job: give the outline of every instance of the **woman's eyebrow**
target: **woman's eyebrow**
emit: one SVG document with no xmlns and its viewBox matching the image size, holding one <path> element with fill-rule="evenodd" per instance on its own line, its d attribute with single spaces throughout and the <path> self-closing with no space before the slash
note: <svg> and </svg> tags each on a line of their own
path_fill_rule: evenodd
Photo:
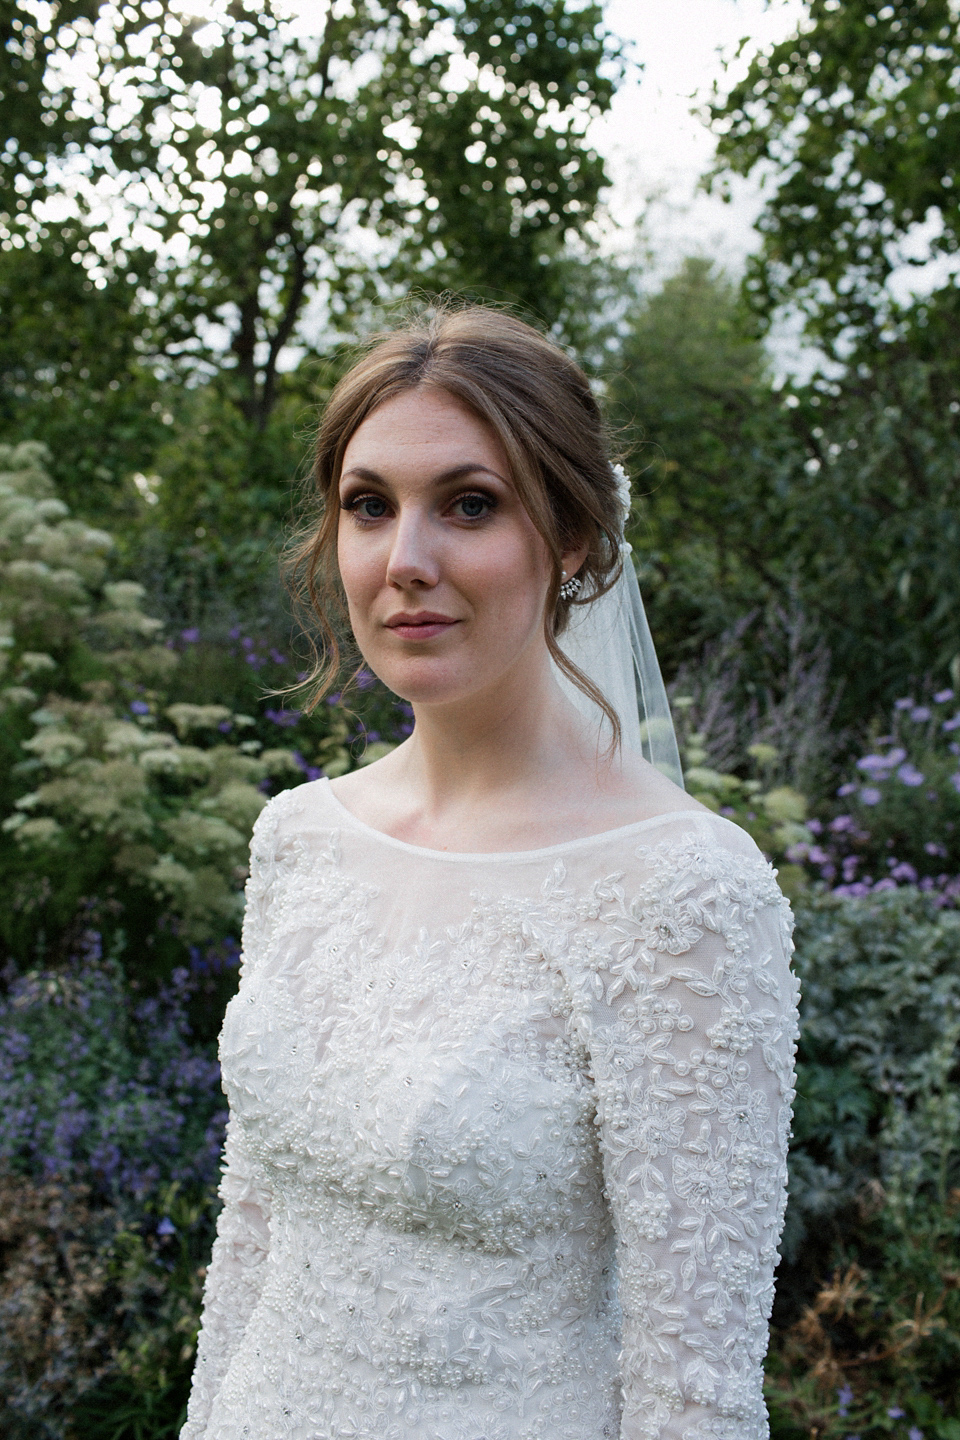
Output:
<svg viewBox="0 0 960 1440">
<path fill-rule="evenodd" d="M 429 482 L 436 489 L 473 474 L 485 473 L 502 482 L 507 483 L 502 475 L 480 462 L 466 462 L 440 473 L 432 478 Z M 353 478 L 369 483 L 384 485 L 390 484 L 383 477 L 373 470 L 361 465 L 356 465 L 341 474 L 341 480 Z"/>
</svg>

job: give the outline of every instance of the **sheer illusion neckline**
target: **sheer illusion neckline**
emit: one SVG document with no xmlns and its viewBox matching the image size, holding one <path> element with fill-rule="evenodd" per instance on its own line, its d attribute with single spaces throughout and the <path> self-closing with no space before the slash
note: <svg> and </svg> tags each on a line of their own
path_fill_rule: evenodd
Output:
<svg viewBox="0 0 960 1440">
<path fill-rule="evenodd" d="M 328 776 L 318 781 L 329 804 L 349 825 L 390 847 L 415 855 L 452 862 L 514 862 L 558 855 L 619 837 L 626 837 L 667 822 L 682 819 L 719 821 L 723 827 L 734 823 L 708 810 L 696 811 L 686 809 L 669 811 L 622 826 L 546 846 L 510 851 L 452 852 L 412 844 L 389 835 L 359 819 L 334 794 Z"/>
</svg>

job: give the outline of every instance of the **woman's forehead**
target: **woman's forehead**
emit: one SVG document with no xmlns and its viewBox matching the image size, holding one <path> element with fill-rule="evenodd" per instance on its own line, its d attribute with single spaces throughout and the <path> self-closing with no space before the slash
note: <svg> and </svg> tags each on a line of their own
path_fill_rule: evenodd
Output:
<svg viewBox="0 0 960 1440">
<path fill-rule="evenodd" d="M 462 464 L 467 457 L 508 478 L 510 469 L 502 443 L 492 427 L 455 396 L 436 387 L 419 387 L 389 398 L 370 413 L 353 434 L 345 449 L 342 473 L 347 474 L 352 467 L 404 469 L 408 464 L 422 465 L 426 459 L 431 465 L 442 460 Z"/>
</svg>

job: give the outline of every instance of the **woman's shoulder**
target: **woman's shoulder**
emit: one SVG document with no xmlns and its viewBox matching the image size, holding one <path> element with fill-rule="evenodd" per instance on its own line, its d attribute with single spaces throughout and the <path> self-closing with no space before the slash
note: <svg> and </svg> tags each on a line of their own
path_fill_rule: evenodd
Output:
<svg viewBox="0 0 960 1440">
<path fill-rule="evenodd" d="M 647 904 L 656 903 L 657 897 L 700 894 L 721 903 L 733 903 L 749 911 L 773 906 L 789 917 L 789 907 L 777 883 L 777 873 L 749 833 L 734 821 L 690 800 L 678 787 L 670 787 L 675 793 L 671 807 L 654 813 L 645 813 L 632 824 L 594 837 L 594 845 L 585 845 L 582 854 L 591 872 L 618 873 L 620 886 Z"/>
<path fill-rule="evenodd" d="M 325 779 L 307 782 L 282 791 L 267 800 L 254 823 L 250 848 L 255 855 L 274 849 L 285 839 L 316 828 L 327 829 L 336 824 L 329 803 L 329 784 Z"/>
</svg>

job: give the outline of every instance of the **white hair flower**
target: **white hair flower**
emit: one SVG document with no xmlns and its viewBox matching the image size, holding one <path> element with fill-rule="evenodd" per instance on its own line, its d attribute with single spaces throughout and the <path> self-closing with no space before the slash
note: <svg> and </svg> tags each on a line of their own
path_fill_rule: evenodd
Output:
<svg viewBox="0 0 960 1440">
<path fill-rule="evenodd" d="M 628 554 L 632 551 L 632 546 L 623 537 L 622 533 L 631 512 L 631 498 L 630 481 L 622 465 L 618 464 L 611 467 L 611 471 L 616 483 L 617 493 L 623 512 L 620 547 L 621 553 Z"/>
<path fill-rule="evenodd" d="M 618 497 L 624 512 L 624 520 L 629 516 L 631 508 L 631 497 L 630 482 L 622 465 L 618 464 L 610 468 L 615 479 Z"/>
</svg>

